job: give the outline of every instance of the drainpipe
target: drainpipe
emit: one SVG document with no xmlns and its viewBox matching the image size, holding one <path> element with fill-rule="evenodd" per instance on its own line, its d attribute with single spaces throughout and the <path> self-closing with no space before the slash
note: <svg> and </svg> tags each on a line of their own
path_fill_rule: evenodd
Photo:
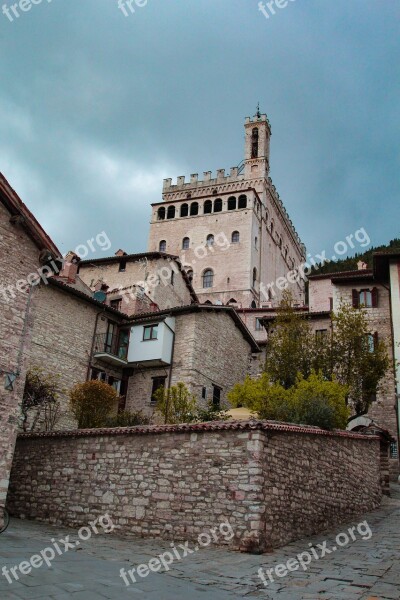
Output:
<svg viewBox="0 0 400 600">
<path fill-rule="evenodd" d="M 173 364 L 175 349 L 175 331 L 164 321 L 165 326 L 171 331 L 173 337 L 173 341 L 171 355 L 171 363 L 169 371 L 168 386 L 169 389 L 171 387 L 172 375 Z"/>
</svg>

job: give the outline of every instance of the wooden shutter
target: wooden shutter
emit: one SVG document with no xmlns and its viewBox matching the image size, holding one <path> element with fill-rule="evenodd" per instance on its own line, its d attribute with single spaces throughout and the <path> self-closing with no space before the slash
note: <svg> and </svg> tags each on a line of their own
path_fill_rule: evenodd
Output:
<svg viewBox="0 0 400 600">
<path fill-rule="evenodd" d="M 375 287 L 374 287 L 371 292 L 371 296 L 372 306 L 374 308 L 378 307 L 378 289 Z"/>
<path fill-rule="evenodd" d="M 359 294 L 358 290 L 354 289 L 352 291 L 352 304 L 353 308 L 359 308 Z"/>
<path fill-rule="evenodd" d="M 374 342 L 374 352 L 377 348 L 379 338 L 378 333 L 379 332 L 374 332 L 373 336 Z"/>
</svg>

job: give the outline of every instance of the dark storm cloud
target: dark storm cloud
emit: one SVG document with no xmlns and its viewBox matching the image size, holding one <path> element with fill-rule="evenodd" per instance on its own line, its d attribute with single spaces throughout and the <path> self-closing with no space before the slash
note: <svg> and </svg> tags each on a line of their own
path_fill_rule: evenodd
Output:
<svg viewBox="0 0 400 600">
<path fill-rule="evenodd" d="M 150 203 L 161 199 L 162 178 L 234 166 L 243 158 L 243 119 L 254 112 L 258 100 L 272 122 L 271 174 L 296 228 L 312 253 L 324 249 L 363 226 L 377 245 L 399 234 L 400 204 L 398 200 L 399 78 L 398 3 L 369 0 L 340 0 L 335 2 L 296 0 L 267 20 L 258 9 L 257 0 L 151 0 L 127 19 L 117 7 L 117 0 L 45 0 L 12 22 L 0 13 L 0 168 L 64 252 L 104 230 L 108 233 L 114 250 L 141 251 L 146 248 Z"/>
</svg>

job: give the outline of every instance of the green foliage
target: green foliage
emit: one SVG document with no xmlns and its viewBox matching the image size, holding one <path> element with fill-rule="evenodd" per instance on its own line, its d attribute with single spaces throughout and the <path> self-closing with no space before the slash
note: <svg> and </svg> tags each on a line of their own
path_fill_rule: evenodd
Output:
<svg viewBox="0 0 400 600">
<path fill-rule="evenodd" d="M 180 382 L 175 385 L 167 389 L 163 387 L 159 388 L 155 394 L 155 398 L 157 402 L 156 412 L 162 416 L 164 423 L 169 424 L 189 423 L 194 421 L 196 417 L 197 401 L 195 396 L 189 392 L 184 383 Z"/>
<path fill-rule="evenodd" d="M 36 366 L 29 369 L 26 376 L 24 391 L 21 409 L 23 418 L 22 423 L 24 431 L 27 431 L 29 412 L 34 411 L 36 412 L 31 424 L 31 431 L 35 430 L 38 421 L 42 422 L 45 430 L 50 431 L 54 428 L 60 413 L 60 403 L 58 399 L 63 390 L 60 388 L 60 375 L 51 373 L 45 373 L 42 368 Z"/>
<path fill-rule="evenodd" d="M 107 418 L 106 423 L 106 427 L 129 427 L 141 425 L 149 425 L 151 422 L 151 418 L 145 415 L 140 411 L 135 412 L 125 411 L 120 411 L 117 415 Z"/>
<path fill-rule="evenodd" d="M 312 372 L 307 379 L 299 375 L 296 379 L 295 384 L 289 388 L 285 388 L 279 383 L 272 382 L 270 376 L 265 373 L 257 380 L 253 380 L 248 377 L 242 384 L 237 384 L 228 395 L 230 402 L 235 406 L 245 406 L 251 410 L 257 412 L 260 418 L 264 419 L 316 426 L 327 429 L 345 429 L 349 415 L 345 400 L 347 391 L 346 387 L 335 381 L 326 381 L 321 373 Z"/>
<path fill-rule="evenodd" d="M 389 367 L 390 363 L 385 343 L 381 340 L 371 346 L 369 327 L 366 311 L 343 305 L 337 313 L 332 315 L 333 326 L 332 345 L 332 370 L 342 384 L 347 386 L 349 391 L 348 398 L 357 415 L 366 414 L 380 387 L 383 378 Z"/>
<path fill-rule="evenodd" d="M 100 381 L 94 380 L 75 385 L 70 392 L 70 405 L 71 411 L 78 423 L 78 428 L 97 428 L 107 426 L 107 419 L 112 411 L 118 405 L 118 395 L 116 391 L 112 386 Z"/>
<path fill-rule="evenodd" d="M 219 408 L 215 407 L 212 401 L 209 401 L 206 408 L 199 406 L 196 407 L 195 416 L 195 421 L 198 422 L 225 421 L 230 419 L 230 415 L 227 415 L 226 410 Z"/>
<path fill-rule="evenodd" d="M 348 257 L 332 262 L 327 263 L 322 266 L 319 264 L 314 267 L 313 268 L 312 274 L 320 274 L 333 273 L 352 270 L 357 270 L 357 264 L 360 260 L 371 266 L 372 266 L 373 253 L 385 250 L 393 250 L 400 249 L 400 239 L 397 238 L 390 241 L 389 244 L 376 247 L 371 247 L 365 252 L 361 253 L 357 253 L 352 257 Z"/>
</svg>

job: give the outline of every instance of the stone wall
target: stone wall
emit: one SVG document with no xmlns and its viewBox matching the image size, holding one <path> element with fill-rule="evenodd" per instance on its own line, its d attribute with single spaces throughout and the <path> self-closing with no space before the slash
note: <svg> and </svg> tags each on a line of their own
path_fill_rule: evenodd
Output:
<svg viewBox="0 0 400 600">
<path fill-rule="evenodd" d="M 26 373 L 26 355 L 30 342 L 30 332 L 34 310 L 36 288 L 29 292 L 25 290 L 16 288 L 17 281 L 25 280 L 28 275 L 36 272 L 40 268 L 39 259 L 39 251 L 37 247 L 20 226 L 10 223 L 11 215 L 0 201 L 0 359 L 0 505 L 4 504 L 7 492 L 10 471 L 18 423 Z M 19 373 L 13 390 L 6 390 L 4 385 L 6 372 Z M 7 288 L 12 285 L 12 292 Z"/>
<path fill-rule="evenodd" d="M 228 519 L 234 532 L 234 539 L 218 541 L 241 551 L 262 552 L 306 535 L 316 534 L 376 508 L 381 500 L 379 438 L 341 432 L 332 433 L 313 428 L 257 421 L 103 430 L 93 430 L 48 434 L 27 434 L 19 437 L 12 473 L 8 509 L 15 516 L 75 527 L 84 525 L 93 518 L 107 512 L 122 535 L 193 541 L 200 534 Z"/>
</svg>

